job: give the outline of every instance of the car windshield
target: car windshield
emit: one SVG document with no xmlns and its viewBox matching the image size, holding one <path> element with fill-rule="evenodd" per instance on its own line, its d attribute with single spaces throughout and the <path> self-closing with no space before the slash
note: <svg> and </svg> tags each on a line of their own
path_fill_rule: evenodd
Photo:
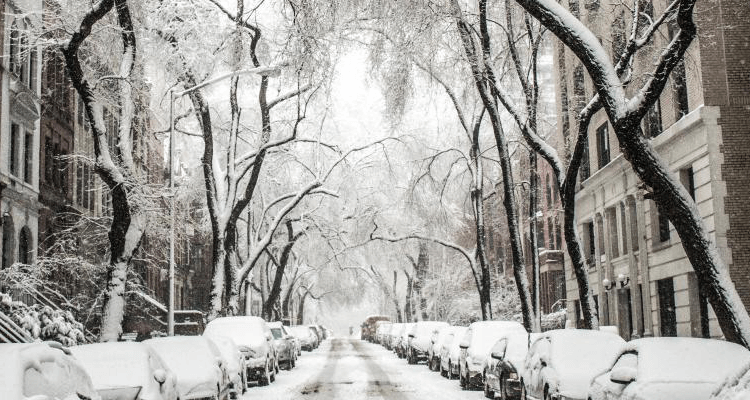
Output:
<svg viewBox="0 0 750 400">
<path fill-rule="evenodd" d="M 279 339 L 283 338 L 283 333 L 281 328 L 272 328 L 271 331 L 273 335 L 274 339 Z"/>
</svg>

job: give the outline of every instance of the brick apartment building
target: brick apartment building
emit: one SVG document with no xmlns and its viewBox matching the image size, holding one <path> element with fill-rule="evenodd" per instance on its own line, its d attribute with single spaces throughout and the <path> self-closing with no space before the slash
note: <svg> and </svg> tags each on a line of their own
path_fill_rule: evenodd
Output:
<svg viewBox="0 0 750 400">
<path fill-rule="evenodd" d="M 692 195 L 746 305 L 750 305 L 750 178 L 747 172 L 750 165 L 748 131 L 750 125 L 750 41 L 749 2 L 742 0 L 714 0 L 697 3 L 695 14 L 699 34 L 680 66 L 674 71 L 658 102 L 643 122 L 644 133 Z M 588 157 L 582 169 L 576 199 L 576 209 L 581 238 L 590 263 L 589 277 L 602 325 L 616 325 L 624 338 L 648 335 L 718 337 L 722 335 L 711 307 L 699 292 L 697 280 L 674 229 L 646 196 L 630 165 L 620 153 L 616 138 L 604 112 L 600 111 L 590 122 Z M 556 92 L 558 111 L 557 135 L 569 146 L 571 132 L 575 131 L 577 113 L 593 95 L 592 84 L 580 62 L 558 41 L 555 51 Z M 630 13 L 619 2 L 608 0 L 563 0 L 563 4 L 595 33 L 608 51 L 615 53 L 621 50 L 630 29 Z M 636 60 L 634 77 L 642 80 L 655 58 L 676 31 L 671 21 L 655 35 L 655 44 L 645 48 Z M 567 290 L 569 320 L 577 321 L 581 318 L 577 286 L 571 270 L 566 268 Z M 666 8 L 667 0 L 646 0 L 641 2 L 644 13 L 658 16 Z"/>
</svg>

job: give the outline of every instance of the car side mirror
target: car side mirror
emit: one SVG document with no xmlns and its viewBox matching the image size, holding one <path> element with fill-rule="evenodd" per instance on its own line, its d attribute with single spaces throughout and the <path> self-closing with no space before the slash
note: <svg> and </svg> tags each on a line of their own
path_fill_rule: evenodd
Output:
<svg viewBox="0 0 750 400">
<path fill-rule="evenodd" d="M 166 381 L 167 375 L 165 370 L 161 369 L 156 369 L 154 372 L 154 378 L 160 385 L 164 383 Z"/>
<path fill-rule="evenodd" d="M 610 375 L 610 379 L 613 383 L 622 384 L 628 384 L 636 380 L 637 371 L 633 368 L 629 367 L 619 367 L 612 370 Z"/>
<path fill-rule="evenodd" d="M 546 367 L 548 365 L 548 361 L 546 356 L 544 355 L 540 355 L 539 358 L 540 364 L 544 367 Z"/>
<path fill-rule="evenodd" d="M 267 333 L 266 338 L 267 341 L 271 341 L 273 339 L 271 335 L 269 333 L 268 335 Z"/>
</svg>

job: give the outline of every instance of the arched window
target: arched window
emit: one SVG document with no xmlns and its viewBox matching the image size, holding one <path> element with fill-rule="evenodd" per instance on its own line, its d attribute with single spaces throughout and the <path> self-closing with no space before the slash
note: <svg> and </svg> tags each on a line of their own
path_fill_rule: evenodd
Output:
<svg viewBox="0 0 750 400">
<path fill-rule="evenodd" d="M 31 252 L 33 247 L 32 236 L 29 228 L 25 226 L 21 230 L 19 237 L 19 262 L 23 264 L 30 264 L 32 261 L 32 256 Z"/>
<path fill-rule="evenodd" d="M 551 178 L 549 174 L 547 174 L 546 179 L 546 190 L 547 210 L 551 210 L 553 206 L 552 189 L 551 182 Z"/>
<path fill-rule="evenodd" d="M 14 261 L 14 239 L 15 231 L 12 217 L 8 214 L 5 214 L 2 219 L 2 262 L 1 266 L 3 269 L 11 266 Z"/>
</svg>

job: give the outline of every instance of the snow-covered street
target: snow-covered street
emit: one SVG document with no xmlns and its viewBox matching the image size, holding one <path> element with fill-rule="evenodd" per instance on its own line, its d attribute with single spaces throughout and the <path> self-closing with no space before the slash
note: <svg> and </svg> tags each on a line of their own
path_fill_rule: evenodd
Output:
<svg viewBox="0 0 750 400">
<path fill-rule="evenodd" d="M 380 346 L 358 339 L 334 338 L 325 342 L 314 352 L 304 352 L 298 361 L 297 367 L 291 371 L 282 371 L 271 385 L 263 387 L 255 387 L 248 390 L 243 399 L 330 399 L 386 399 L 390 400 L 423 399 L 439 400 L 448 399 L 483 399 L 482 391 L 462 391 L 457 380 L 447 380 L 438 373 L 430 371 L 423 362 L 417 365 L 408 365 L 405 359 L 397 359 L 396 355 Z"/>
</svg>

